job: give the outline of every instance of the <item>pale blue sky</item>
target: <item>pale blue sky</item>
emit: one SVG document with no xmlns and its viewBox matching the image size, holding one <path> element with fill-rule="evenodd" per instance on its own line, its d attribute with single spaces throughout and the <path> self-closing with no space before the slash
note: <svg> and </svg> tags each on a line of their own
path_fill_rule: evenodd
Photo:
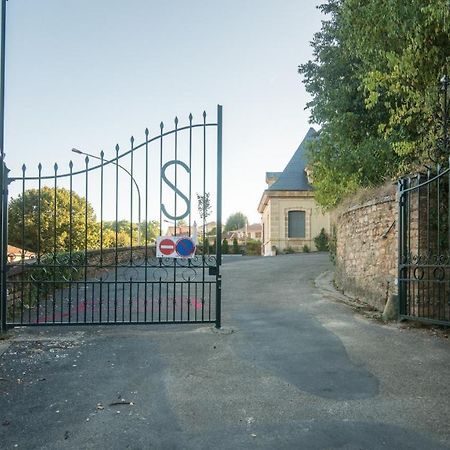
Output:
<svg viewBox="0 0 450 450">
<path fill-rule="evenodd" d="M 141 136 L 145 127 L 157 132 L 160 121 L 171 122 L 176 114 L 182 122 L 191 112 L 198 118 L 204 109 L 215 117 L 218 102 L 224 106 L 224 218 L 239 209 L 253 221 L 260 221 L 256 209 L 265 185 L 265 172 L 282 170 L 308 130 L 308 112 L 303 110 L 308 99 L 296 67 L 311 57 L 310 41 L 314 32 L 319 30 L 322 17 L 315 7 L 320 1 L 292 0 L 153 1 L 148 0 L 9 0 L 7 22 L 6 133 L 5 147 L 7 163 L 13 174 L 19 174 L 23 162 L 32 172 L 40 161 L 46 173 L 51 173 L 54 162 L 65 168 L 70 159 L 78 160 L 70 151 L 73 146 L 95 154 L 101 149 L 112 156 L 115 143 L 127 144 L 130 135 Z"/>
</svg>

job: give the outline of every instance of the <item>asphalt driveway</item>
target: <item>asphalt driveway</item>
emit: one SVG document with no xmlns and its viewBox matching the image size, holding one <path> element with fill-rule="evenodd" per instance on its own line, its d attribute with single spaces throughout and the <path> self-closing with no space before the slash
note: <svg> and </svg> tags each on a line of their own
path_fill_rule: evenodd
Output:
<svg viewBox="0 0 450 450">
<path fill-rule="evenodd" d="M 217 331 L 208 326 L 189 325 L 177 326 L 147 325 L 96 327 L 32 328 L 15 330 L 0 359 L 0 447 L 6 449 L 212 449 L 285 449 L 437 449 L 450 448 L 450 345 L 448 339 L 429 330 L 411 329 L 396 324 L 384 325 L 355 313 L 350 307 L 337 301 L 337 295 L 317 287 L 314 280 L 330 267 L 327 255 L 310 253 L 269 258 L 229 258 L 223 267 L 223 330 Z"/>
</svg>

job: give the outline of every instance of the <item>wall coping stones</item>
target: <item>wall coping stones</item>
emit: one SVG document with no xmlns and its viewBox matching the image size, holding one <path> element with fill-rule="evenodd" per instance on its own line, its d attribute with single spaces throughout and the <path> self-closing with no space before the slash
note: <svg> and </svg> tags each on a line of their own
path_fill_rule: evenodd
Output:
<svg viewBox="0 0 450 450">
<path fill-rule="evenodd" d="M 346 209 L 345 211 L 338 213 L 338 217 L 346 215 L 361 209 L 367 208 L 372 206 L 376 206 L 385 203 L 393 202 L 396 201 L 396 195 L 388 195 L 381 198 L 377 198 L 372 200 L 370 200 L 364 203 L 354 205 Z"/>
</svg>

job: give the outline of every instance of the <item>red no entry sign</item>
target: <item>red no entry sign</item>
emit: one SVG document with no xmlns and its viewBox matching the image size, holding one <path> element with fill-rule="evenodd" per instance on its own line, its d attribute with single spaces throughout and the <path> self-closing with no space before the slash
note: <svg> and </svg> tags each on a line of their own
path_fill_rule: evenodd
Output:
<svg viewBox="0 0 450 450">
<path fill-rule="evenodd" d="M 175 242 L 171 239 L 162 239 L 159 243 L 159 251 L 164 255 L 168 256 L 175 252 L 176 246 Z"/>
<path fill-rule="evenodd" d="M 191 258 L 195 256 L 196 246 L 195 241 L 191 238 L 186 236 L 182 237 L 172 236 L 161 236 L 157 238 L 156 247 L 156 257 L 183 258 Z"/>
</svg>

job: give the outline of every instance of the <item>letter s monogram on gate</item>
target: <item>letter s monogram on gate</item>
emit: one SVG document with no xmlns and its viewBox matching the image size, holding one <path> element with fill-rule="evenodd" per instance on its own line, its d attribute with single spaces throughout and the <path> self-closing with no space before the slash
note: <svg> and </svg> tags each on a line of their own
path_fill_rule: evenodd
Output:
<svg viewBox="0 0 450 450">
<path fill-rule="evenodd" d="M 173 216 L 167 212 L 164 204 L 161 204 L 161 209 L 165 216 L 172 220 L 180 220 L 184 218 L 189 215 L 190 211 L 190 202 L 188 198 L 166 177 L 165 173 L 168 167 L 175 165 L 181 165 L 185 169 L 188 174 L 190 174 L 190 168 L 183 162 L 179 160 L 171 160 L 164 164 L 161 169 L 161 177 L 168 186 L 174 191 L 176 195 L 178 195 L 185 201 L 186 205 L 186 211 L 181 215 Z"/>
</svg>

